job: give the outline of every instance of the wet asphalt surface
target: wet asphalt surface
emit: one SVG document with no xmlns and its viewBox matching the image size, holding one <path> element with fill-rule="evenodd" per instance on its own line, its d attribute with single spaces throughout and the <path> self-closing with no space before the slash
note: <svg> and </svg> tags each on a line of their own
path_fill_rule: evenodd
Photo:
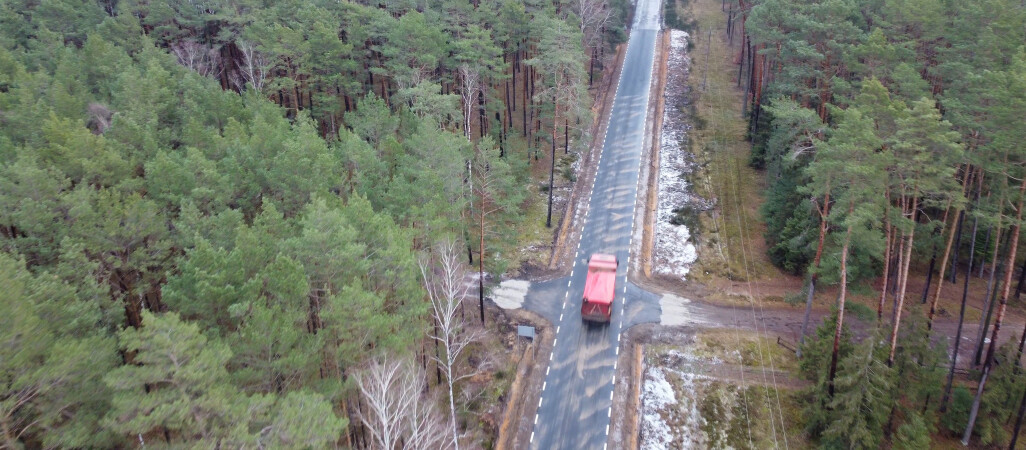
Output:
<svg viewBox="0 0 1026 450">
<path fill-rule="evenodd" d="M 541 314 L 557 327 L 555 341 L 529 446 L 535 449 L 600 449 L 606 446 L 612 400 L 615 367 L 621 334 L 633 324 L 659 321 L 658 296 L 627 282 L 638 183 L 657 33 L 660 26 L 660 0 L 639 0 L 627 50 L 593 187 L 579 245 L 570 276 L 532 284 L 523 307 Z M 616 296 L 611 323 L 598 325 L 582 323 L 580 309 L 586 275 L 587 258 L 594 253 L 616 254 L 620 262 L 616 280 Z"/>
</svg>

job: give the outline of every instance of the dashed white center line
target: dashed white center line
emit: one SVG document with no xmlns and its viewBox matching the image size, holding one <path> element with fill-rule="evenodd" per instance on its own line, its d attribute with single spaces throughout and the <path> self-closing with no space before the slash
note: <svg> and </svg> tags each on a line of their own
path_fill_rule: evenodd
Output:
<svg viewBox="0 0 1026 450">
<path fill-rule="evenodd" d="M 607 118 L 607 124 L 603 131 L 603 143 L 598 154 L 597 165 L 601 168 L 602 159 L 604 155 L 603 151 L 608 145 L 608 131 L 614 114 L 611 110 Z M 625 284 L 623 293 L 624 297 L 621 309 L 617 333 L 617 345 L 614 351 L 618 357 L 623 322 L 623 313 L 625 309 L 627 285 Z M 586 207 L 590 205 L 601 169 L 595 173 L 589 192 Z M 633 247 L 633 235 L 636 224 L 637 208 L 632 210 L 631 229 L 631 237 L 629 247 Z M 582 241 L 579 239 L 570 277 L 574 276 L 577 261 L 579 257 Z M 622 82 L 622 73 L 614 93 L 614 105 L 612 110 L 616 110 L 618 104 L 623 105 L 615 100 Z M 569 289 L 573 282 L 568 280 L 567 289 L 563 305 L 565 311 L 569 296 Z M 615 389 L 615 371 L 617 367 L 618 359 L 614 359 L 612 383 Z M 629 276 L 630 268 L 630 254 L 628 249 L 626 276 Z M 582 222 L 582 230 L 587 228 L 587 214 Z M 637 179 L 635 194 L 640 187 L 641 180 L 639 175 Z M 607 410 L 607 419 L 611 419 L 612 404 Z M 610 424 L 607 422 L 604 434 L 609 435 Z M 533 443 L 535 434 L 533 430 L 529 441 Z M 628 48 L 627 53 L 629 54 L 632 42 L 628 39 Z M 558 337 L 553 340 L 553 347 L 557 347 Z M 546 368 L 546 377 L 550 374 L 551 366 Z M 549 362 L 553 361 L 554 351 L 550 353 Z M 534 422 L 536 426 L 540 415 L 536 414 Z M 645 92 L 645 101 L 647 106 L 649 94 Z M 615 391 L 610 391 L 610 398 L 611 403 Z M 564 318 L 563 312 L 561 312 L 559 321 L 562 322 Z M 557 336 L 561 330 L 561 326 L 557 325 Z M 543 392 L 547 387 L 547 380 L 543 384 Z M 608 441 L 603 446 L 603 450 L 608 449 Z M 539 403 L 539 409 L 544 401 L 541 397 Z M 642 165 L 642 159 L 638 158 L 640 168 Z"/>
</svg>

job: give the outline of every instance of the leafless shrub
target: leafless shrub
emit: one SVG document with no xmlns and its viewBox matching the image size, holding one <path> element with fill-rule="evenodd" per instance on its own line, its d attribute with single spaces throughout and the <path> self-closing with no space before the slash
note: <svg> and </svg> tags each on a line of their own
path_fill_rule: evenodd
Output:
<svg viewBox="0 0 1026 450">
<path fill-rule="evenodd" d="M 194 40 L 184 40 L 170 44 L 170 52 L 175 55 L 179 63 L 202 76 L 211 76 L 216 77 L 220 75 L 221 67 L 219 54 L 217 49 L 205 46 Z"/>
<path fill-rule="evenodd" d="M 373 359 L 366 369 L 353 376 L 368 410 L 358 413 L 360 421 L 369 429 L 373 448 L 392 450 L 398 448 L 413 450 L 446 449 L 452 447 L 447 425 L 436 409 L 433 401 L 425 393 L 425 376 L 416 364 L 409 360 L 386 357 Z"/>
<path fill-rule="evenodd" d="M 111 123 L 113 112 L 105 105 L 94 102 L 87 105 L 87 112 L 89 117 L 88 126 L 94 134 L 99 135 L 104 133 L 109 127 Z"/>
<path fill-rule="evenodd" d="M 261 92 L 266 82 L 268 62 L 266 56 L 259 52 L 252 43 L 240 40 L 236 42 L 236 46 L 242 55 L 241 61 L 236 61 L 236 71 L 232 73 L 231 80 L 235 87 L 240 91 L 244 89 L 247 83 L 251 84 L 254 89 Z"/>
</svg>

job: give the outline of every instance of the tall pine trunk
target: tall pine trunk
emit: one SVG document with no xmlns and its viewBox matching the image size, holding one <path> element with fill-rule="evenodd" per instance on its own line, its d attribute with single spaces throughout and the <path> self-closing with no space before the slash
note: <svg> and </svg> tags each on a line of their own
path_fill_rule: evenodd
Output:
<svg viewBox="0 0 1026 450">
<path fill-rule="evenodd" d="M 850 221 L 847 230 L 845 240 L 842 247 L 840 267 L 840 293 L 837 306 L 838 309 L 834 340 L 832 350 L 828 389 L 829 395 L 833 398 L 834 390 L 834 382 L 838 360 L 839 346 L 843 323 L 844 310 L 846 298 L 847 274 L 847 258 L 851 236 L 854 225 L 854 221 Z M 854 198 L 849 202 L 848 219 L 849 221 L 854 209 Z"/>
<path fill-rule="evenodd" d="M 918 205 L 917 200 L 918 190 L 914 188 L 911 199 L 911 206 L 908 211 L 909 217 L 913 219 L 913 222 L 908 233 L 907 244 L 904 252 L 902 265 L 899 269 L 899 291 L 896 298 L 895 315 L 891 336 L 891 345 L 888 360 L 888 366 L 892 366 L 897 342 L 897 337 L 902 313 L 903 303 L 906 291 L 908 274 L 913 246 L 916 225 L 915 220 L 915 213 Z"/>
<path fill-rule="evenodd" d="M 945 412 L 952 387 L 954 374 L 955 369 L 959 352 L 967 301 L 969 280 L 971 276 L 973 267 L 973 257 L 975 250 L 976 237 L 978 228 L 978 218 L 974 218 L 973 222 L 973 226 L 971 234 L 972 238 L 970 246 L 969 260 L 963 287 L 963 294 L 959 313 L 959 317 L 948 376 L 942 397 L 939 409 L 941 413 Z M 978 198 L 979 193 L 977 193 L 977 202 Z"/>
<path fill-rule="evenodd" d="M 978 278 L 983 278 L 984 269 L 986 265 L 984 261 L 986 257 L 985 253 L 981 253 L 979 266 L 978 273 Z M 993 229 L 993 227 L 989 227 L 987 233 L 985 240 L 985 247 L 989 246 Z"/>
<path fill-rule="evenodd" d="M 1000 303 L 986 357 L 984 363 L 983 374 L 970 412 L 969 421 L 961 441 L 963 445 L 968 445 L 978 413 L 983 391 L 996 353 L 997 341 L 1006 308 L 1012 281 L 1012 274 L 1016 256 L 1020 229 L 1020 222 L 1022 218 L 1023 196 L 1026 191 L 1026 177 L 1024 177 L 1020 184 L 1016 209 L 1016 220 L 1012 223 L 1009 248 Z"/>
<path fill-rule="evenodd" d="M 796 352 L 797 357 L 801 358 L 801 349 L 805 339 L 810 318 L 816 283 L 818 276 L 817 272 L 820 266 L 828 224 L 827 219 L 829 214 L 830 204 L 829 181 L 826 186 L 827 191 L 824 195 L 824 204 L 818 208 L 821 218 L 819 230 L 819 236 L 816 254 L 813 263 L 813 268 L 808 289 L 806 305 L 799 341 Z"/>
<path fill-rule="evenodd" d="M 956 283 L 956 276 L 959 253 L 961 242 L 962 232 L 964 217 L 964 210 L 960 209 L 958 215 L 957 224 L 955 233 L 956 237 L 952 251 L 952 258 L 950 270 L 949 280 L 952 284 Z"/>
<path fill-rule="evenodd" d="M 924 284 L 923 291 L 921 299 L 921 303 L 925 305 L 928 299 L 929 289 L 933 276 L 936 261 L 937 251 L 935 244 L 928 267 L 926 280 Z"/>
<path fill-rule="evenodd" d="M 882 290 L 878 306 L 877 313 L 878 322 L 882 320 L 882 311 L 886 301 L 888 289 L 891 255 L 891 249 L 893 246 L 893 228 L 890 224 L 889 220 L 890 200 L 889 189 L 887 189 L 885 196 L 884 221 L 884 226 L 886 237 L 882 286 Z"/>
<path fill-rule="evenodd" d="M 941 260 L 941 268 L 939 272 L 941 275 L 938 279 L 937 284 L 937 288 L 929 310 L 927 323 L 928 329 L 932 329 L 932 322 L 936 311 L 936 307 L 942 290 L 944 275 L 946 270 L 947 264 L 954 240 L 956 234 L 954 228 L 956 227 L 951 227 L 951 232 L 949 233 L 944 255 Z M 962 180 L 962 192 L 963 198 L 966 194 L 970 179 L 969 167 L 967 164 L 966 169 L 966 174 Z M 959 213 L 956 220 L 960 222 L 962 217 L 961 208 L 959 208 Z M 951 203 L 949 200 L 947 211 L 951 209 Z M 949 214 L 945 212 L 945 218 Z"/>
<path fill-rule="evenodd" d="M 1017 286 L 1015 295 L 1016 299 L 1019 299 L 1021 294 L 1023 285 L 1026 280 L 1026 260 L 1024 260 L 1022 267 L 1021 265 L 1020 274 Z"/>
<path fill-rule="evenodd" d="M 550 176 L 548 203 L 548 209 L 546 223 L 546 227 L 551 228 L 552 207 L 554 186 L 554 167 L 555 153 L 556 139 L 558 123 L 559 102 L 557 96 L 554 100 L 554 111 L 551 147 Z"/>
<path fill-rule="evenodd" d="M 990 275 L 988 280 L 988 284 L 981 311 L 982 312 L 978 328 L 974 358 L 974 364 L 979 366 L 983 354 L 984 338 L 989 325 L 997 290 L 995 287 L 996 278 L 1001 269 L 1000 255 L 1007 253 L 1008 236 L 1000 230 L 1000 217 L 999 222 L 994 226 L 997 231 L 994 243 Z M 1003 248 L 999 248 L 1003 239 L 1004 243 Z"/>
<path fill-rule="evenodd" d="M 485 227 L 485 207 L 483 195 L 479 203 L 480 213 L 480 229 L 479 252 L 478 264 L 479 264 L 479 302 L 480 320 L 483 327 L 485 323 L 485 320 L 483 298 L 483 264 L 485 253 L 484 241 Z M 484 185 L 480 188 L 484 191 Z"/>
</svg>

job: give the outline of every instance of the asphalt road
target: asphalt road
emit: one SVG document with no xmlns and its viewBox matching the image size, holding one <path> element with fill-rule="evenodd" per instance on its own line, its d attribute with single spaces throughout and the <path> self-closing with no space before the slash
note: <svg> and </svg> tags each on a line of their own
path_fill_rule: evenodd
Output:
<svg viewBox="0 0 1026 450">
<path fill-rule="evenodd" d="M 528 291 L 524 306 L 543 315 L 557 326 L 556 339 L 531 437 L 530 449 L 602 449 L 606 446 L 610 420 L 615 367 L 621 333 L 628 327 L 639 322 L 658 321 L 658 303 L 654 296 L 626 282 L 638 189 L 639 175 L 657 33 L 660 26 L 660 0 L 638 0 L 629 42 L 614 101 L 578 249 L 570 277 L 537 284 Z M 596 326 L 582 323 L 580 309 L 586 275 L 587 258 L 594 253 L 616 254 L 620 262 L 616 280 L 617 292 L 611 322 L 607 325 Z"/>
</svg>

